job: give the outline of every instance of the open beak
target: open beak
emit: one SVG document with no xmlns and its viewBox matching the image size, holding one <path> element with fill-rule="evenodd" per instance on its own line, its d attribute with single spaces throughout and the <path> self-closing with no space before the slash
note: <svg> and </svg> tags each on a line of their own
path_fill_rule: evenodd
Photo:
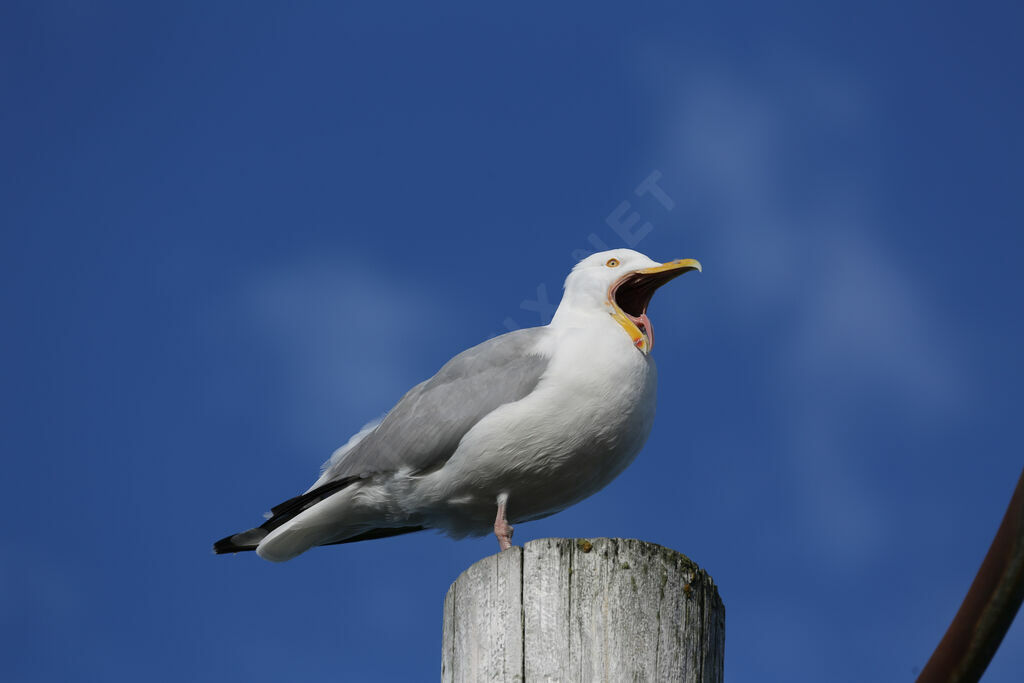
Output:
<svg viewBox="0 0 1024 683">
<path fill-rule="evenodd" d="M 633 271 L 625 275 L 611 285 L 608 294 L 608 301 L 612 309 L 612 316 L 625 330 L 630 336 L 635 347 L 645 354 L 649 353 L 654 343 L 653 327 L 646 313 L 648 305 L 656 290 L 669 281 L 691 270 L 702 271 L 701 263 L 694 259 L 680 259 L 649 268 Z"/>
</svg>

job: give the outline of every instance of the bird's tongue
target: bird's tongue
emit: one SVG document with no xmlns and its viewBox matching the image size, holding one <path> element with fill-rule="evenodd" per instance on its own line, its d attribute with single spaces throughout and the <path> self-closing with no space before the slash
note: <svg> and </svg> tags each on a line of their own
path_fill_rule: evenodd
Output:
<svg viewBox="0 0 1024 683">
<path fill-rule="evenodd" d="M 640 330 L 646 335 L 648 350 L 652 349 L 654 344 L 654 336 L 653 327 L 649 318 L 645 312 L 638 317 L 630 316 L 630 317 Z M 636 343 L 639 347 L 639 342 Z"/>
</svg>

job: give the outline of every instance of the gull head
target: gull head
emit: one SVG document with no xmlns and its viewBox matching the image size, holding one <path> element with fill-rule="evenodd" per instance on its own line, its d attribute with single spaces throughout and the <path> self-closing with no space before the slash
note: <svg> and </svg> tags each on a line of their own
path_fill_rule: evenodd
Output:
<svg viewBox="0 0 1024 683">
<path fill-rule="evenodd" d="M 629 249 L 616 249 L 592 254 L 578 263 L 565 281 L 565 293 L 558 313 L 573 311 L 581 313 L 603 312 L 611 316 L 623 329 L 639 352 L 648 354 L 653 347 L 654 339 L 653 327 L 647 315 L 647 308 L 654 293 L 659 287 L 678 276 L 693 270 L 701 271 L 701 264 L 696 259 L 683 259 L 659 263 L 640 253 Z"/>
</svg>

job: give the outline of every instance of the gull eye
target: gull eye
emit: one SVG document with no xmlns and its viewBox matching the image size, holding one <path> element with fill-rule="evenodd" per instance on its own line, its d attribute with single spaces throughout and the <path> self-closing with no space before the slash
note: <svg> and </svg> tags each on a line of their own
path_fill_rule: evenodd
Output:
<svg viewBox="0 0 1024 683">
<path fill-rule="evenodd" d="M 619 266 L 620 264 L 619 260 L 615 258 L 611 258 L 606 262 L 606 266 L 612 268 Z"/>
</svg>

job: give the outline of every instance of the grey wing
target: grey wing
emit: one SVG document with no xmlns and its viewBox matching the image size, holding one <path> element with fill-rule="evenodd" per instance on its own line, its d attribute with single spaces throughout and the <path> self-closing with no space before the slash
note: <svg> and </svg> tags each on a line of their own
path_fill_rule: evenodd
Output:
<svg viewBox="0 0 1024 683">
<path fill-rule="evenodd" d="M 378 426 L 334 461 L 329 462 L 318 484 L 350 477 L 409 468 L 413 472 L 423 472 L 443 466 L 455 451 L 462 438 L 478 421 L 501 405 L 519 400 L 534 390 L 547 367 L 548 359 L 536 352 L 537 345 L 548 332 L 547 328 L 530 328 L 516 331 L 490 339 L 459 354 L 446 363 L 433 377 L 411 389 L 387 415 Z"/>
</svg>

